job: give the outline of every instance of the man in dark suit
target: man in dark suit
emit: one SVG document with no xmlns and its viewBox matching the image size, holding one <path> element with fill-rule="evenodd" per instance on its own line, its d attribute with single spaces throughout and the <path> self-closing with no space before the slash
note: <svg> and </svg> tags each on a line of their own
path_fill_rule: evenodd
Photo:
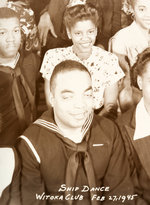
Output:
<svg viewBox="0 0 150 205">
<path fill-rule="evenodd" d="M 140 204 L 150 204 L 150 157 L 149 159 L 150 153 L 150 148 L 149 150 L 150 144 L 150 103 L 149 105 L 150 99 L 149 91 L 150 89 L 149 83 L 150 75 L 150 48 L 144 50 L 140 55 L 139 53 L 138 59 L 136 63 L 132 68 L 131 73 L 132 84 L 142 90 L 143 97 L 136 107 L 131 108 L 131 109 L 122 115 L 117 119 L 117 123 L 120 129 L 124 142 L 128 159 L 130 166 L 130 173 L 135 189 L 135 193 L 139 195 L 140 200 Z"/>
</svg>

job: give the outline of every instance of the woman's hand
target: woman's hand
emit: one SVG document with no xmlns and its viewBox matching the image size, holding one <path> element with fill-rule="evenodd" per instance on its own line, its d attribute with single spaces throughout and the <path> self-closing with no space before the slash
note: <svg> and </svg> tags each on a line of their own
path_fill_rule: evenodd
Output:
<svg viewBox="0 0 150 205">
<path fill-rule="evenodd" d="M 55 32 L 54 27 L 49 14 L 50 13 L 46 12 L 42 15 L 41 14 L 40 20 L 38 25 L 38 29 L 40 41 L 42 46 L 45 46 L 46 44 L 48 32 L 50 31 L 52 35 L 56 38 L 57 38 L 57 36 Z"/>
<path fill-rule="evenodd" d="M 103 116 L 110 119 L 110 120 L 115 121 L 118 115 L 117 114 L 117 105 L 113 104 L 114 103 L 110 103 L 108 104 L 102 109 L 98 115 Z"/>
</svg>

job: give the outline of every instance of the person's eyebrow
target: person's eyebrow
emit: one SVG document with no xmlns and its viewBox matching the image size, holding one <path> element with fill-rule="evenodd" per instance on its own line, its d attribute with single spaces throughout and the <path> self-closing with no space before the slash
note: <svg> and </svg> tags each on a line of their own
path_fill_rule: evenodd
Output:
<svg viewBox="0 0 150 205">
<path fill-rule="evenodd" d="M 66 93 L 73 93 L 73 91 L 66 89 L 64 90 L 63 91 L 62 89 L 61 94 Z M 92 90 L 92 86 L 90 86 L 83 92 L 86 92 L 90 90 Z"/>
<path fill-rule="evenodd" d="M 22 28 L 18 25 L 19 26 L 15 26 L 14 29 L 19 28 L 20 29 Z M 0 28 L 0 30 L 7 30 L 7 28 L 3 27 L 5 28 Z"/>
<path fill-rule="evenodd" d="M 90 90 L 92 90 L 92 86 L 90 86 L 83 92 L 86 92 Z"/>
<path fill-rule="evenodd" d="M 8 30 L 5 28 L 0 28 L 0 30 Z"/>
<path fill-rule="evenodd" d="M 142 5 L 139 5 L 138 8 L 142 7 L 142 8 L 146 6 Z"/>
<path fill-rule="evenodd" d="M 73 91 L 65 89 L 66 90 L 62 90 L 61 93 L 61 94 L 66 93 L 73 93 Z"/>
<path fill-rule="evenodd" d="M 16 26 L 15 25 L 14 29 L 18 28 L 22 28 L 19 26 L 20 25 Z"/>
</svg>

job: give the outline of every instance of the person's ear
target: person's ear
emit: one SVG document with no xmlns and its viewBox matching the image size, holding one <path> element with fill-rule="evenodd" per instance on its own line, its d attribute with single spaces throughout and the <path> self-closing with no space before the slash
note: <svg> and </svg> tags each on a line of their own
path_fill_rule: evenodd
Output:
<svg viewBox="0 0 150 205">
<path fill-rule="evenodd" d="M 134 8 L 133 10 L 132 6 L 130 6 L 130 13 L 134 15 Z"/>
<path fill-rule="evenodd" d="M 68 38 L 71 39 L 71 37 L 70 32 L 68 28 L 66 28 Z"/>
<path fill-rule="evenodd" d="M 97 37 L 98 30 L 96 27 L 96 35 Z"/>
<path fill-rule="evenodd" d="M 138 75 L 137 78 L 137 83 L 139 87 L 140 90 L 142 90 L 142 77 Z"/>
<path fill-rule="evenodd" d="M 49 100 L 50 101 L 52 108 L 54 105 L 54 97 L 52 93 L 50 91 Z"/>
<path fill-rule="evenodd" d="M 132 20 L 135 20 L 135 15 L 134 10 L 131 6 L 130 11 Z"/>
</svg>

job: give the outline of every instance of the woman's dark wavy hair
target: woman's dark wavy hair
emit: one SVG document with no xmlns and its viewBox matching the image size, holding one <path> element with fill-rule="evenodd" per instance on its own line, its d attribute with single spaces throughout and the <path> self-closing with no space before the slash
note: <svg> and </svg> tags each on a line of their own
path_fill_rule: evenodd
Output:
<svg viewBox="0 0 150 205">
<path fill-rule="evenodd" d="M 134 5 L 134 4 L 136 0 L 127 0 L 127 3 L 132 6 L 133 9 Z"/>
<path fill-rule="evenodd" d="M 102 23 L 102 17 L 98 14 L 102 13 L 100 11 L 100 9 L 96 8 L 93 4 L 89 3 L 84 4 L 78 5 L 77 5 L 67 8 L 64 13 L 63 20 L 63 33 L 62 37 L 66 39 L 66 38 L 68 39 L 66 28 L 68 28 L 70 30 L 71 27 L 75 25 L 76 22 L 81 21 L 87 20 L 91 20 L 97 28 L 98 29 L 98 33 L 100 32 Z"/>
<path fill-rule="evenodd" d="M 145 73 L 147 69 L 147 63 L 149 63 L 150 61 L 150 48 L 145 49 L 142 53 L 138 54 L 136 63 L 133 65 L 130 71 L 131 81 L 131 85 L 135 86 L 135 87 L 139 88 L 137 81 L 137 77 L 138 75 L 140 76 L 144 75 L 142 74 Z"/>
</svg>

